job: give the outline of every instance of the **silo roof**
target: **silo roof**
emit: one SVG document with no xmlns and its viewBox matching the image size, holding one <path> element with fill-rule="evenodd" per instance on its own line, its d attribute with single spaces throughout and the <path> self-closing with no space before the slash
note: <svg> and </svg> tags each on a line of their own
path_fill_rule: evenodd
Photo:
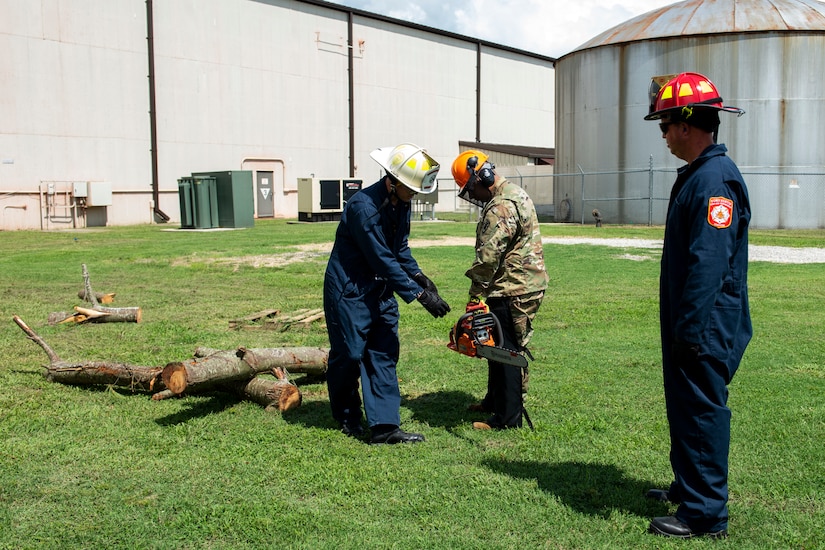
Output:
<svg viewBox="0 0 825 550">
<path fill-rule="evenodd" d="M 577 51 L 606 45 L 670 37 L 698 35 L 776 31 L 825 31 L 825 3 L 815 0 L 686 0 L 645 13 L 605 31 L 572 51 Z"/>
</svg>

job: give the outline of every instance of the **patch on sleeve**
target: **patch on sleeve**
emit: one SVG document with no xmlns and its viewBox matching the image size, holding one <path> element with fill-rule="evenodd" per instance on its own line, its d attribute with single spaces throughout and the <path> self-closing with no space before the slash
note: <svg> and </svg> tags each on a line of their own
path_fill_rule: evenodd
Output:
<svg viewBox="0 0 825 550">
<path fill-rule="evenodd" d="M 722 229 L 730 226 L 732 217 L 734 204 L 732 200 L 725 197 L 710 197 L 708 205 L 708 216 L 707 220 L 710 225 L 718 229 Z"/>
</svg>

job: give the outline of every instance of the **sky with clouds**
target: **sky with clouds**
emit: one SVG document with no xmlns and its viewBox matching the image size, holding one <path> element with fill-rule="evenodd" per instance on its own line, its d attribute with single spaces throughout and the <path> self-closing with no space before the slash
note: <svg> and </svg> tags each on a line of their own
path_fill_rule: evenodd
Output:
<svg viewBox="0 0 825 550">
<path fill-rule="evenodd" d="M 638 15 L 674 3 L 675 0 L 387 0 L 327 0 L 334 3 L 448 31 L 552 57 L 561 57 L 600 33 Z"/>
</svg>

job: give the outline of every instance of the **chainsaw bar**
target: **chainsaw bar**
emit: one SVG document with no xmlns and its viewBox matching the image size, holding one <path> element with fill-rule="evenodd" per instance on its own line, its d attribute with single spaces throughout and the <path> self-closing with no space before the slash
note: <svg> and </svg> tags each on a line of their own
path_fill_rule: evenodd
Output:
<svg viewBox="0 0 825 550">
<path fill-rule="evenodd" d="M 495 346 L 485 345 L 480 345 L 475 348 L 477 356 L 507 365 L 519 367 L 527 367 L 528 363 L 527 358 L 523 355 L 515 351 Z"/>
</svg>

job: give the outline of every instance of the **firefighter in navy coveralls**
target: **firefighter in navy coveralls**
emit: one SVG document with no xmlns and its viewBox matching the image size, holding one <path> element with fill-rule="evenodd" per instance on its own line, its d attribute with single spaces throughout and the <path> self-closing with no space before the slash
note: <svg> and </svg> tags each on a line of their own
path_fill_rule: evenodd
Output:
<svg viewBox="0 0 825 550">
<path fill-rule="evenodd" d="M 724 106 L 717 90 L 708 77 L 695 73 L 681 73 L 674 78 L 662 77 L 651 86 L 651 109 L 645 120 L 656 120 L 672 154 L 688 163 L 679 169 L 668 206 L 660 278 L 660 317 L 664 388 L 671 443 L 670 461 L 675 478 L 668 489 L 650 489 L 648 497 L 680 504 L 674 515 L 654 518 L 648 531 L 665 536 L 684 538 L 696 536 L 726 537 L 728 528 L 728 465 L 731 413 L 727 406 L 728 386 L 735 373 L 752 334 L 747 291 L 748 250 L 748 228 L 751 212 L 746 184 L 734 162 L 726 154 L 726 146 L 715 143 L 720 111 L 744 114 L 743 110 Z"/>
<path fill-rule="evenodd" d="M 371 433 L 370 442 L 392 444 L 424 441 L 423 435 L 400 430 L 400 394 L 396 369 L 400 347 L 398 333 L 399 311 L 395 293 L 407 303 L 417 299 L 434 317 L 443 317 L 450 309 L 430 279 L 422 273 L 408 246 L 411 216 L 410 201 L 415 194 L 435 192 L 439 165 L 420 147 L 406 143 L 393 148 L 380 148 L 370 154 L 387 172 L 382 179 L 352 196 L 344 208 L 325 275 L 324 286 L 324 307 L 330 345 L 328 368 L 326 375 L 332 414 L 345 434 L 356 437 L 364 434 L 361 418 L 360 377 L 364 410 Z"/>
</svg>

